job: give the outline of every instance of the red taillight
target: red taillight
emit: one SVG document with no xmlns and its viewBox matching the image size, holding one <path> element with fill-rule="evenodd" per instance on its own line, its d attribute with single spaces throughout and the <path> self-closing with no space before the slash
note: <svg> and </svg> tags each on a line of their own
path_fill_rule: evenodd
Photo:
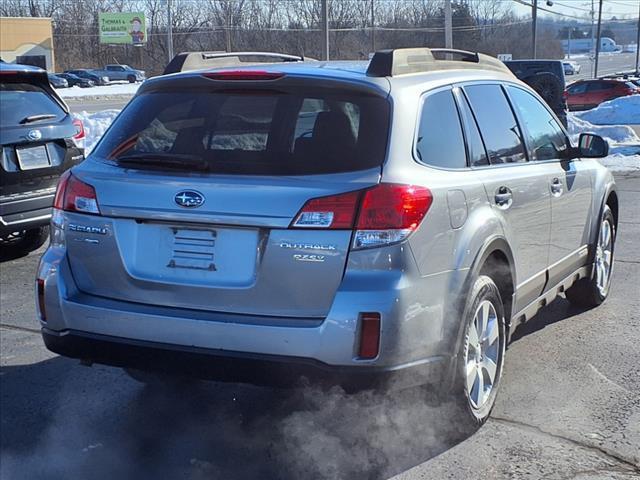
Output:
<svg viewBox="0 0 640 480">
<path fill-rule="evenodd" d="M 361 313 L 359 318 L 360 328 L 360 339 L 358 353 L 358 357 L 361 359 L 373 359 L 378 356 L 380 339 L 380 314 L 376 312 L 377 313 Z"/>
<path fill-rule="evenodd" d="M 232 81 L 239 81 L 243 80 L 248 81 L 261 81 L 276 80 L 283 77 L 285 74 L 278 72 L 271 72 L 259 70 L 227 70 L 229 71 L 211 72 L 205 73 L 202 75 L 213 80 Z"/>
<path fill-rule="evenodd" d="M 94 187 L 81 181 L 67 171 L 60 179 L 57 189 L 54 201 L 54 208 L 67 211 L 92 214 L 100 214 L 96 193 Z"/>
<path fill-rule="evenodd" d="M 36 288 L 38 307 L 40 318 L 41 321 L 46 322 L 45 295 L 45 283 L 43 279 L 38 278 L 36 281 Z"/>
<path fill-rule="evenodd" d="M 322 197 L 310 200 L 305 204 L 291 226 L 302 228 L 348 229 L 353 228 L 355 214 L 357 209 L 361 191 L 356 191 L 338 195 Z"/>
<path fill-rule="evenodd" d="M 431 192 L 427 188 L 408 185 L 386 184 L 381 184 L 365 192 L 357 224 L 357 230 L 406 229 L 415 230 L 422 220 L 431 206 L 432 200 Z"/>
<path fill-rule="evenodd" d="M 313 199 L 307 202 L 298 214 L 291 226 L 297 228 L 340 229 L 351 229 L 355 227 L 354 248 L 367 248 L 394 243 L 404 240 L 417 228 L 428 211 L 433 200 L 430 190 L 424 187 L 410 185 L 390 184 L 383 183 L 369 189 Z"/>
<path fill-rule="evenodd" d="M 83 124 L 81 120 L 76 118 L 77 119 L 73 119 L 73 124 L 76 128 L 76 134 L 73 136 L 74 140 L 80 140 L 85 139 L 85 135 L 86 136 Z"/>
</svg>

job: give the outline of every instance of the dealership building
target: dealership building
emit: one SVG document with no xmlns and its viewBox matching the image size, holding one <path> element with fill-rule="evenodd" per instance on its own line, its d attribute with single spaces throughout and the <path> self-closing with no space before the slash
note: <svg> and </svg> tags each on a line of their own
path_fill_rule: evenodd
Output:
<svg viewBox="0 0 640 480">
<path fill-rule="evenodd" d="M 52 72 L 54 71 L 53 31 L 51 18 L 15 17 L 0 17 L 0 58 L 7 63 L 18 63 L 38 66 Z"/>
</svg>

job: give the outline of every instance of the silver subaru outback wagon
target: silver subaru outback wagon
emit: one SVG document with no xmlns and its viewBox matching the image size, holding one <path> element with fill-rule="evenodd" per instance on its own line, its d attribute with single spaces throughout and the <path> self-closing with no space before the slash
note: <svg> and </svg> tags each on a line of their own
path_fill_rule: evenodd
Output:
<svg viewBox="0 0 640 480">
<path fill-rule="evenodd" d="M 133 377 L 145 380 L 150 372 L 179 373 L 225 381 L 291 385 L 301 377 L 355 389 L 384 386 L 397 388 L 422 384 L 461 403 L 469 424 L 482 424 L 492 409 L 501 378 L 510 333 L 561 293 L 572 303 L 593 308 L 608 296 L 619 207 L 613 177 L 594 157 L 606 156 L 609 147 L 601 137 L 584 133 L 574 146 L 556 117 L 534 92 L 492 57 L 459 50 L 400 49 L 377 52 L 369 63 L 305 62 L 176 73 L 148 80 L 114 122 L 90 156 L 61 180 L 55 199 L 50 246 L 42 258 L 36 280 L 38 313 L 46 346 L 54 352 L 81 360 L 124 367 Z"/>
</svg>

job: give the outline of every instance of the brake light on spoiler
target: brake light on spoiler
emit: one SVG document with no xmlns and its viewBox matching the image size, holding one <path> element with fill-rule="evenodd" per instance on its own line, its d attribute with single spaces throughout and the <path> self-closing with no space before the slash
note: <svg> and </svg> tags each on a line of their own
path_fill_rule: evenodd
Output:
<svg viewBox="0 0 640 480">
<path fill-rule="evenodd" d="M 210 79 L 224 81 L 266 81 L 275 80 L 284 77 L 284 73 L 259 70 L 229 70 L 225 71 L 209 72 L 201 74 Z"/>
<path fill-rule="evenodd" d="M 410 185 L 392 184 L 383 183 L 369 189 L 313 199 L 308 201 L 297 215 L 291 226 L 293 228 L 338 229 L 354 229 L 353 249 L 361 249 L 393 244 L 404 240 L 417 229 L 432 204 L 433 198 L 429 188 Z"/>
</svg>

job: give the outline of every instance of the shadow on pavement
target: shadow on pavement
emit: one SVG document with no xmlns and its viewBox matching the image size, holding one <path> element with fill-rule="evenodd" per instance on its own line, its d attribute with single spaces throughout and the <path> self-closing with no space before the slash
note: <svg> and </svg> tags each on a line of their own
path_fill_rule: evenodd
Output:
<svg viewBox="0 0 640 480">
<path fill-rule="evenodd" d="M 346 478 L 369 479 L 386 478 L 426 461 L 461 441 L 465 436 L 450 426 L 448 406 L 428 407 L 421 389 L 383 394 L 367 392 L 348 396 L 339 389 L 324 391 L 311 387 L 295 390 L 278 390 L 241 385 L 206 382 L 151 388 L 134 382 L 118 369 L 98 366 L 89 369 L 60 356 L 31 365 L 2 367 L 0 377 L 0 437 L 1 443 L 0 478 L 13 479 L 129 479 L 179 478 L 184 479 L 323 479 Z"/>
<path fill-rule="evenodd" d="M 556 299 L 537 313 L 533 318 L 526 323 L 519 326 L 515 331 L 511 337 L 511 343 L 515 342 L 528 335 L 532 334 L 560 321 L 567 320 L 584 312 L 585 310 L 571 305 L 563 296 Z"/>
</svg>

